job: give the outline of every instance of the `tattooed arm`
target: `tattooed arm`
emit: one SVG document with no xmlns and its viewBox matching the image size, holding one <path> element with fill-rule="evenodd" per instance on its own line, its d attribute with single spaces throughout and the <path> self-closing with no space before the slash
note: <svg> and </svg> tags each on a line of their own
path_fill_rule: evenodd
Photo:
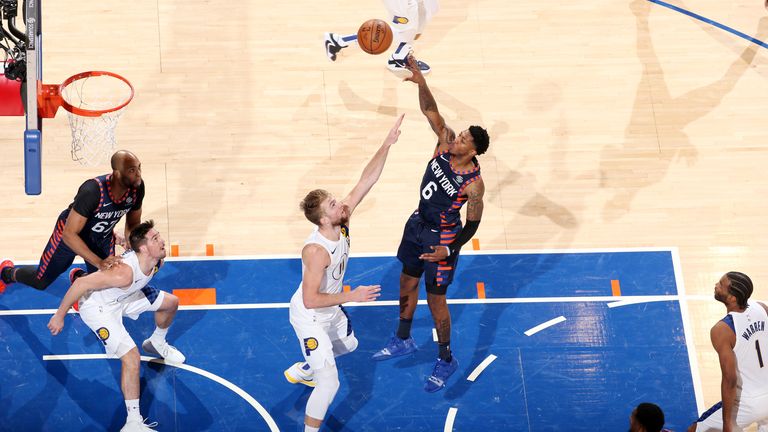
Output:
<svg viewBox="0 0 768 432">
<path fill-rule="evenodd" d="M 480 177 L 478 180 L 466 187 L 465 192 L 468 198 L 467 205 L 467 220 L 462 230 L 450 245 L 446 246 L 431 246 L 433 252 L 422 254 L 420 258 L 427 261 L 433 262 L 442 261 L 448 256 L 457 252 L 459 248 L 469 241 L 475 234 L 479 226 L 483 211 L 484 206 L 483 199 L 485 189 L 483 180 Z"/>
<path fill-rule="evenodd" d="M 432 129 L 438 137 L 435 153 L 441 152 L 447 149 L 447 145 L 456 138 L 455 132 L 445 124 L 445 120 L 438 111 L 437 104 L 413 55 L 409 55 L 407 59 L 407 68 L 413 75 L 405 80 L 418 84 L 420 109 L 427 119 Z"/>
</svg>

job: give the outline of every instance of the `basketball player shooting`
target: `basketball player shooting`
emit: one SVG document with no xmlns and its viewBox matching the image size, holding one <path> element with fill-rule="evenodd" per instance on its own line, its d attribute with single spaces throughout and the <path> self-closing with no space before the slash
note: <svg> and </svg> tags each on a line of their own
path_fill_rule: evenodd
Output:
<svg viewBox="0 0 768 432">
<path fill-rule="evenodd" d="M 436 102 L 414 57 L 410 55 L 407 59 L 407 66 L 412 75 L 404 80 L 418 84 L 420 108 L 439 139 L 432 158 L 427 165 L 420 188 L 420 200 L 418 208 L 407 221 L 397 255 L 402 264 L 400 283 L 400 319 L 397 331 L 384 348 L 373 355 L 373 360 L 384 360 L 412 353 L 418 348 L 410 333 L 419 294 L 418 289 L 419 279 L 424 276 L 428 303 L 438 336 L 439 354 L 431 376 L 426 380 L 424 388 L 428 393 L 443 389 L 447 380 L 458 368 L 458 362 L 450 350 L 451 319 L 446 300 L 447 289 L 454 275 L 461 246 L 473 237 L 479 226 L 483 210 L 484 183 L 480 175 L 480 165 L 475 156 L 485 153 L 489 145 L 489 137 L 486 130 L 479 126 L 471 126 L 457 136 L 439 113 Z M 467 203 L 466 225 L 462 227 L 460 208 Z"/>
</svg>

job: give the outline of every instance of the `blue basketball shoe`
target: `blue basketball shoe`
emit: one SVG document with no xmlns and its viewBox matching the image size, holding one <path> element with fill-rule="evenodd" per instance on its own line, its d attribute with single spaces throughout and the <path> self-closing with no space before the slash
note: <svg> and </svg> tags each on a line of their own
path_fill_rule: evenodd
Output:
<svg viewBox="0 0 768 432">
<path fill-rule="evenodd" d="M 426 381 L 424 387 L 425 391 L 432 393 L 440 390 L 445 387 L 446 380 L 458 369 L 458 361 L 454 356 L 450 363 L 438 358 L 431 376 Z"/>
<path fill-rule="evenodd" d="M 410 71 L 406 68 L 406 59 L 404 58 L 401 59 L 396 57 L 396 54 L 393 54 L 388 61 L 387 68 L 394 74 L 400 78 L 407 78 L 412 75 Z M 417 64 L 419 68 L 423 75 L 428 74 L 431 70 L 430 66 L 426 63 L 419 60 L 417 60 Z"/>
<path fill-rule="evenodd" d="M 402 356 L 415 352 L 417 348 L 415 340 L 411 337 L 407 339 L 401 339 L 394 335 L 388 342 L 386 346 L 381 350 L 373 354 L 372 359 L 378 361 L 387 360 L 391 358 Z"/>
</svg>

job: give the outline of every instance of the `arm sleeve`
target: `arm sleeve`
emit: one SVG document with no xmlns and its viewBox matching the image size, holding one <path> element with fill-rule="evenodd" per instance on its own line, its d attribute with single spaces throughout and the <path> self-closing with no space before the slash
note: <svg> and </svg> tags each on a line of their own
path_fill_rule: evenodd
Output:
<svg viewBox="0 0 768 432">
<path fill-rule="evenodd" d="M 457 249 L 458 249 L 470 240 L 474 235 L 479 227 L 480 221 L 468 220 L 466 224 L 461 231 L 454 240 L 448 247 L 451 254 L 454 254 Z"/>
<path fill-rule="evenodd" d="M 90 178 L 81 185 L 75 197 L 71 208 L 80 215 L 87 218 L 91 216 L 95 212 L 98 207 L 100 198 L 100 190 L 96 181 Z"/>
</svg>

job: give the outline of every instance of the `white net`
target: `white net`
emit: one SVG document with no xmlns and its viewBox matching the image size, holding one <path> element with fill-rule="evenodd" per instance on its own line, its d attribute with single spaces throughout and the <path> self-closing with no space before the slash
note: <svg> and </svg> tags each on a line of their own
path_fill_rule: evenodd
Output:
<svg viewBox="0 0 768 432">
<path fill-rule="evenodd" d="M 116 147 L 116 140 L 115 133 L 117 124 L 125 108 L 95 116 L 79 115 L 68 110 L 67 113 L 72 133 L 71 155 L 73 160 L 85 166 L 96 166 L 106 163 L 114 152 Z M 127 83 L 115 77 L 107 75 L 99 76 L 86 76 L 73 81 L 61 89 L 62 98 L 73 107 L 90 111 L 101 111 L 113 109 L 129 101 L 133 92 Z"/>
</svg>

